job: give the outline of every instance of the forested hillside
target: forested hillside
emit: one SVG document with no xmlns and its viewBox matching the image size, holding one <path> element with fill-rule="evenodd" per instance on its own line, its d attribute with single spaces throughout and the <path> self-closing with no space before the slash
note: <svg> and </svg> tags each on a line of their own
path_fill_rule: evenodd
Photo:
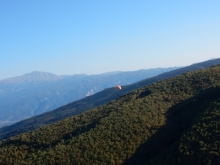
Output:
<svg viewBox="0 0 220 165">
<path fill-rule="evenodd" d="M 171 117 L 169 121 L 169 127 L 172 128 L 172 135 L 168 135 L 171 137 L 175 136 L 180 139 L 170 147 L 161 153 L 157 155 L 150 160 L 145 163 L 146 165 L 161 164 L 167 165 L 174 164 L 178 164 L 182 165 L 189 164 L 201 165 L 202 164 L 207 165 L 216 164 L 220 164 L 220 137 L 219 139 L 220 133 L 220 86 L 214 86 L 203 91 L 199 93 L 195 96 L 180 103 L 171 108 L 169 114 Z M 187 130 L 184 132 L 182 131 Z"/>
<path fill-rule="evenodd" d="M 213 60 L 209 60 L 204 62 L 198 63 L 185 67 L 168 72 L 163 73 L 157 76 L 145 79 L 136 83 L 121 87 L 124 89 L 120 90 L 116 90 L 113 86 L 113 88 L 107 88 L 104 90 L 93 95 L 74 102 L 68 104 L 52 111 L 27 119 L 6 127 L 0 128 L 0 139 L 4 139 L 13 136 L 26 132 L 31 131 L 35 129 L 58 121 L 74 115 L 77 115 L 85 111 L 107 103 L 125 94 L 142 87 L 161 80 L 187 72 L 209 67 L 213 65 L 220 64 L 220 59 L 217 59 Z M 142 75 L 142 72 L 139 74 Z M 126 74 L 130 74 L 132 73 L 128 73 Z"/>
<path fill-rule="evenodd" d="M 0 142 L 0 164 L 10 165 L 11 164 L 37 164 L 41 165 L 68 164 L 92 164 L 109 164 L 113 165 L 120 164 L 170 164 L 170 162 L 177 164 L 219 164 L 219 138 L 220 125 L 219 121 L 220 85 L 220 66 L 216 66 L 210 68 L 192 72 L 188 72 L 175 77 L 160 81 L 133 91 L 109 103 L 86 112 L 38 129 L 33 131 L 16 136 Z"/>
</svg>

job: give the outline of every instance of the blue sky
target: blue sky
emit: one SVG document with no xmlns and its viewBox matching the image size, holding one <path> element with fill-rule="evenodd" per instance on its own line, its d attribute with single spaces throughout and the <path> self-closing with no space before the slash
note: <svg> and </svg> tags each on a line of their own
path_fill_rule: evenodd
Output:
<svg viewBox="0 0 220 165">
<path fill-rule="evenodd" d="M 82 0 L 78 1 L 74 0 L 39 0 L 35 1 L 25 0 L 1 0 L 0 5 L 0 80 L 6 78 L 20 75 L 34 71 L 42 71 L 54 73 L 60 75 L 66 74 L 70 75 L 83 73 L 90 74 L 97 74 L 112 71 L 128 71 L 142 69 L 161 67 L 184 66 L 214 58 L 220 57 L 220 0 L 184 0 L 180 1 L 174 0 L 111 0 L 107 1 L 101 0 Z"/>
</svg>

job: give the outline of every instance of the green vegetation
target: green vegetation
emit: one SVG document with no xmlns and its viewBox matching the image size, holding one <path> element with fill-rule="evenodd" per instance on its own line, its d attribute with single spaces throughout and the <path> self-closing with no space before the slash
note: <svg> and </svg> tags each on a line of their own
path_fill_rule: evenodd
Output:
<svg viewBox="0 0 220 165">
<path fill-rule="evenodd" d="M 215 86 L 217 87 L 212 87 L 205 90 L 196 95 L 196 96 L 186 100 L 171 108 L 169 114 L 171 118 L 167 120 L 171 121 L 169 127 L 177 131 L 172 131 L 172 134 L 178 135 L 178 139 L 177 142 L 172 145 L 161 153 L 152 158 L 151 160 L 145 163 L 146 165 L 151 164 L 181 164 L 179 165 L 192 164 L 199 165 L 203 164 L 207 165 L 216 164 L 220 164 L 220 148 L 217 146 L 220 146 L 220 121 L 220 86 Z M 179 137 L 179 132 L 182 137 Z"/>
<path fill-rule="evenodd" d="M 32 165 L 32 164 L 47 165 L 61 164 L 92 165 L 108 164 L 112 165 L 125 164 L 215 164 L 219 164 L 219 140 L 220 124 L 219 120 L 220 114 L 220 65 L 206 69 L 187 73 L 152 84 L 133 91 L 115 100 L 77 116 L 73 116 L 66 119 L 30 132 L 15 136 L 0 142 L 0 164 L 7 165 L 13 164 Z"/>
<path fill-rule="evenodd" d="M 27 119 L 6 127 L 0 128 L 0 139 L 6 139 L 19 134 L 34 130 L 43 126 L 54 123 L 71 116 L 80 114 L 85 111 L 105 104 L 115 99 L 132 91 L 161 80 L 163 80 L 183 73 L 209 67 L 220 63 L 220 59 L 214 59 L 216 60 L 211 60 L 200 63 L 195 64 L 185 67 L 168 72 L 159 75 L 154 77 L 148 78 L 136 83 L 127 86 L 123 86 L 123 90 L 117 90 L 114 88 L 108 88 L 91 96 L 82 99 L 71 103 L 49 112 Z M 69 88 L 67 84 L 63 83 L 65 84 L 56 86 L 56 89 L 60 89 L 60 86 L 67 88 L 71 95 L 78 95 Z M 75 86 L 75 82 L 70 82 L 71 86 Z M 22 98 L 21 99 L 27 102 L 31 101 L 26 99 Z M 127 79 L 120 74 L 122 79 Z M 15 114 L 14 108 L 10 108 L 13 110 L 13 114 Z M 143 74 L 140 70 L 140 76 Z M 150 72 L 145 74 L 149 76 Z M 118 75 L 114 80 L 118 79 Z M 103 84 L 103 81 L 99 82 L 101 84 Z M 79 87 L 76 85 L 77 89 Z M 96 79 L 96 77 L 93 78 Z M 17 97 L 20 98 L 20 96 Z M 80 90 L 81 92 L 81 87 Z M 1 101 L 0 104 L 1 106 Z"/>
</svg>

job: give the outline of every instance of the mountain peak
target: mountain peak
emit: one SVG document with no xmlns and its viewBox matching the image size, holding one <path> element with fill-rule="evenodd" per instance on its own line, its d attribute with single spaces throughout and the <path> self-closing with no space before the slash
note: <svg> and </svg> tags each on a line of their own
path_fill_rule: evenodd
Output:
<svg viewBox="0 0 220 165">
<path fill-rule="evenodd" d="M 46 72 L 35 71 L 19 76 L 15 77 L 2 80 L 2 82 L 9 83 L 19 83 L 36 82 L 48 81 L 60 79 L 60 77 L 55 74 L 50 73 Z"/>
</svg>

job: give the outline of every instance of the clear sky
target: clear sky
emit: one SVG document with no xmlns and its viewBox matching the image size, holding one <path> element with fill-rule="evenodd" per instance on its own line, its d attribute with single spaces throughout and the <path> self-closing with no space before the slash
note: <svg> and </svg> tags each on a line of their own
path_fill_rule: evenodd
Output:
<svg viewBox="0 0 220 165">
<path fill-rule="evenodd" d="M 42 71 L 54 73 L 60 75 L 66 74 L 70 75 L 83 73 L 90 74 L 97 74 L 112 71 L 128 71 L 142 69 L 161 67 L 182 66 L 189 65 L 193 63 L 220 57 L 220 0 L 18 0 L 0 0 L 0 80 L 6 78 L 20 75 L 34 71 Z"/>
</svg>

